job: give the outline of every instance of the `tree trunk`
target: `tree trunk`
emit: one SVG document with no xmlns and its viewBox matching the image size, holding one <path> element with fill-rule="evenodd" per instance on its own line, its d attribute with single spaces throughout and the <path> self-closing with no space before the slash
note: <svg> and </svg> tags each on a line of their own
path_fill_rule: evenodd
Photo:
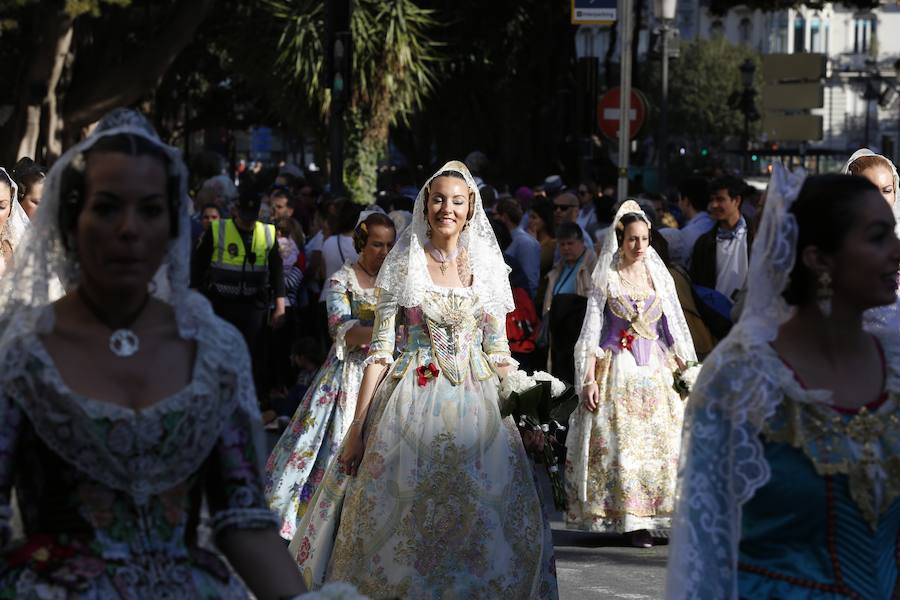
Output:
<svg viewBox="0 0 900 600">
<path fill-rule="evenodd" d="M 59 106 L 60 104 L 57 91 L 59 82 L 70 50 L 73 36 L 73 29 L 70 25 L 67 31 L 58 41 L 55 51 L 54 63 L 48 84 L 48 92 L 43 105 L 43 110 L 46 117 L 44 136 L 44 143 L 45 151 L 43 159 L 44 164 L 50 164 L 60 157 L 63 150 L 63 136 L 64 123 Z"/>
<path fill-rule="evenodd" d="M 216 0 L 182 0 L 169 20 L 168 24 L 157 37 L 149 42 L 140 53 L 118 67 L 99 73 L 95 78 L 76 80 L 67 95 L 63 109 L 64 122 L 68 128 L 85 126 L 97 120 L 111 109 L 132 104 L 155 88 L 178 55 L 192 39 L 196 30 L 204 20 Z"/>
<path fill-rule="evenodd" d="M 56 85 L 71 44 L 73 19 L 65 12 L 63 3 L 52 0 L 43 0 L 36 9 L 35 19 L 41 25 L 34 38 L 30 51 L 25 55 L 30 58 L 12 116 L 0 130 L 0 164 L 13 164 L 19 157 L 26 156 L 37 158 L 38 143 L 40 138 L 43 107 L 51 94 L 55 94 Z"/>
</svg>

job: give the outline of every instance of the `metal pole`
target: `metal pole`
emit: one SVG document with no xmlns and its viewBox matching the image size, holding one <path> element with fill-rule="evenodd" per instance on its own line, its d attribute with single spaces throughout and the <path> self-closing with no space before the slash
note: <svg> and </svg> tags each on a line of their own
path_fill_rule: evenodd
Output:
<svg viewBox="0 0 900 600">
<path fill-rule="evenodd" d="M 667 123 L 668 101 L 668 36 L 669 28 L 667 20 L 663 20 L 662 30 L 662 56 L 661 73 L 660 126 L 658 148 L 658 157 L 659 185 L 661 193 L 666 194 L 667 190 L 666 172 L 667 162 Z"/>
<path fill-rule="evenodd" d="M 744 137 L 742 167 L 742 171 L 745 178 L 748 174 L 749 168 L 749 151 L 750 141 L 749 134 L 749 125 L 750 121 L 749 119 L 750 111 L 749 100 L 746 107 L 745 105 L 744 118 Z"/>
<path fill-rule="evenodd" d="M 628 170 L 630 150 L 630 122 L 629 118 L 631 89 L 631 50 L 633 33 L 631 24 L 632 16 L 632 0 L 618 0 L 618 25 L 620 33 L 620 99 L 618 165 L 617 198 L 619 202 L 623 202 L 628 196 Z"/>
</svg>

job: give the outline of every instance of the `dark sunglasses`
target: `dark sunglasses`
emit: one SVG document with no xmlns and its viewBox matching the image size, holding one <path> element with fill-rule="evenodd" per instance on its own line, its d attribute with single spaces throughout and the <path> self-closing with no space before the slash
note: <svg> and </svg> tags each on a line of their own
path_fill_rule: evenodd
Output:
<svg viewBox="0 0 900 600">
<path fill-rule="evenodd" d="M 563 211 L 568 210 L 572 208 L 575 208 L 575 205 L 564 204 L 560 204 L 554 203 L 554 206 L 553 204 L 555 210 Z"/>
</svg>

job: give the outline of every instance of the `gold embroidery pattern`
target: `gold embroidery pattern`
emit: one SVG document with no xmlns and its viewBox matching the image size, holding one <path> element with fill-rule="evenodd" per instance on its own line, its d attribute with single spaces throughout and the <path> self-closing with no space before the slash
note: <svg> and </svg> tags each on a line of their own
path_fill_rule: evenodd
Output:
<svg viewBox="0 0 900 600">
<path fill-rule="evenodd" d="M 813 464 L 819 475 L 847 475 L 851 497 L 874 532 L 877 527 L 879 517 L 900 495 L 900 418 L 896 394 L 891 396 L 875 413 L 863 407 L 856 415 L 843 415 L 826 405 L 797 402 L 786 397 L 776 415 L 764 425 L 763 434 L 768 441 L 775 443 L 786 443 L 803 451 Z"/>
</svg>

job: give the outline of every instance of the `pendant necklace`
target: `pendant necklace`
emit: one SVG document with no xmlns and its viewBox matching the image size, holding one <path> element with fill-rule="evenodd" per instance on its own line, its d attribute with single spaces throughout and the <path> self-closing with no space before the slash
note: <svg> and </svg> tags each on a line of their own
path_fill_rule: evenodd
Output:
<svg viewBox="0 0 900 600">
<path fill-rule="evenodd" d="M 364 265 L 362 261 L 358 260 L 356 264 L 360 267 L 360 269 L 374 281 L 376 278 L 376 274 L 371 273 Z"/>
<path fill-rule="evenodd" d="M 428 247 L 428 251 L 434 260 L 439 263 L 439 267 L 443 276 L 446 273 L 447 263 L 454 260 L 459 255 L 460 249 L 459 245 L 449 256 L 445 256 L 442 251 L 435 247 L 429 242 Z"/>
<path fill-rule="evenodd" d="M 97 320 L 108 328 L 113 331 L 109 338 L 108 347 L 115 356 L 122 358 L 127 358 L 137 353 L 140 347 L 140 341 L 137 335 L 130 327 L 135 323 L 146 307 L 150 299 L 150 294 L 147 294 L 141 304 L 134 313 L 124 320 L 122 326 L 116 328 L 109 324 L 108 320 L 99 307 L 85 294 L 79 289 L 77 295 Z"/>
</svg>

